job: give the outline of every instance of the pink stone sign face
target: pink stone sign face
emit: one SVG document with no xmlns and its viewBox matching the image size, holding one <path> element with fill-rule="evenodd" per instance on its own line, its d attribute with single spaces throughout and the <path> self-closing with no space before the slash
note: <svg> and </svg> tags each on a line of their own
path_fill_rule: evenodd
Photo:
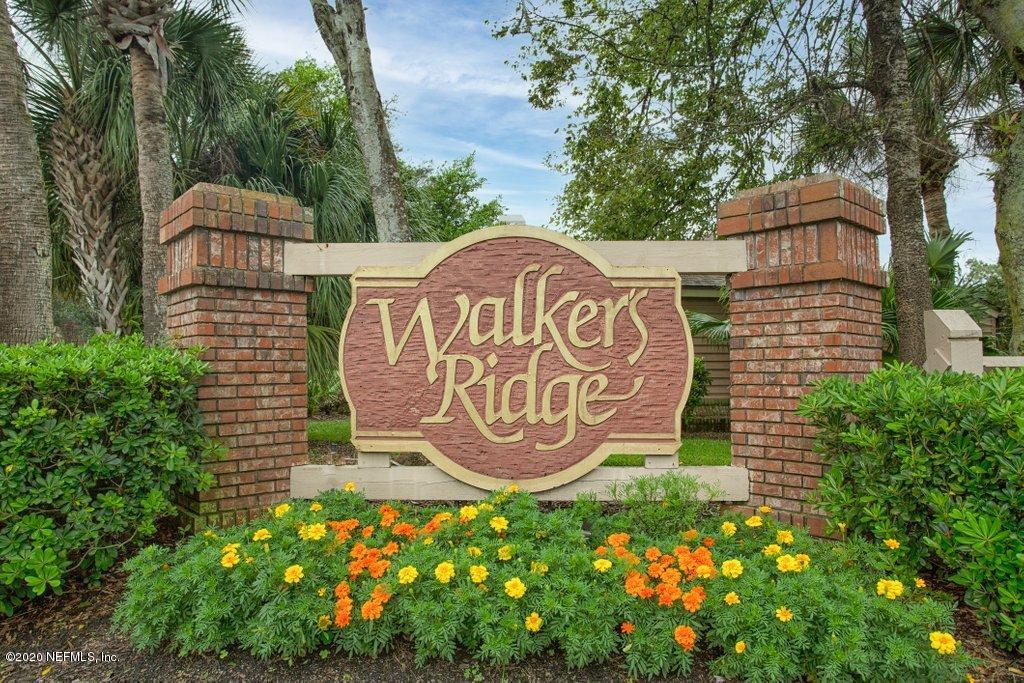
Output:
<svg viewBox="0 0 1024 683">
<path fill-rule="evenodd" d="M 679 274 L 667 268 L 615 267 L 581 243 L 549 230 L 520 227 L 497 227 L 477 231 L 444 245 L 417 267 L 360 268 L 352 277 L 352 301 L 340 341 L 341 378 L 352 416 L 352 441 L 359 451 L 420 452 L 453 477 L 488 490 L 514 481 L 527 490 L 539 491 L 562 485 L 587 473 L 612 453 L 673 454 L 680 444 L 681 413 L 689 391 L 693 361 L 690 333 L 681 307 Z"/>
</svg>

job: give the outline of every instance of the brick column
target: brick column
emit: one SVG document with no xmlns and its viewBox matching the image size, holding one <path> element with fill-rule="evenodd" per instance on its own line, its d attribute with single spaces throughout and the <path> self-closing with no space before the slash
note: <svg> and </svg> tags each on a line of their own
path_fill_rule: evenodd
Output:
<svg viewBox="0 0 1024 683">
<path fill-rule="evenodd" d="M 751 480 L 751 506 L 771 505 L 786 522 L 808 526 L 815 533 L 823 533 L 823 520 L 819 511 L 803 500 L 816 487 L 823 472 L 821 456 L 813 452 L 813 430 L 795 412 L 800 398 L 809 391 L 811 381 L 835 374 L 858 378 L 881 364 L 882 356 L 880 289 L 885 281 L 879 263 L 877 236 L 886 230 L 881 201 L 851 181 L 825 174 L 746 191 L 718 207 L 718 236 L 745 239 L 750 270 L 732 275 L 730 306 L 731 335 L 730 346 L 732 455 L 735 464 L 747 466 Z"/>
<path fill-rule="evenodd" d="M 292 198 L 199 183 L 173 202 L 162 215 L 160 240 L 167 246 L 167 273 L 158 290 L 167 297 L 167 328 L 173 342 L 183 347 L 201 345 L 210 368 L 197 391 L 207 431 L 229 450 L 225 458 L 207 464 L 217 479 L 214 487 L 184 504 L 200 523 L 230 524 L 246 520 L 289 494 L 291 465 L 307 463 L 306 313 L 308 292 L 313 291 L 311 278 L 283 274 L 284 242 L 312 240 L 312 210 L 303 208 Z"/>
</svg>

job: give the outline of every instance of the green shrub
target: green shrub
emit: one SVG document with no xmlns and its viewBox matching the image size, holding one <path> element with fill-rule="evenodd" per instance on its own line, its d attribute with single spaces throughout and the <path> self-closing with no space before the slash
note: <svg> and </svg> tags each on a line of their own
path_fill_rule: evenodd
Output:
<svg viewBox="0 0 1024 683">
<path fill-rule="evenodd" d="M 329 492 L 315 501 L 290 501 L 268 517 L 240 527 L 194 536 L 173 549 L 151 546 L 125 564 L 129 571 L 126 593 L 114 616 L 115 628 L 128 633 L 138 648 L 155 648 L 166 643 L 183 655 L 239 647 L 261 658 L 338 653 L 376 656 L 400 636 L 411 641 L 420 664 L 432 656 L 452 660 L 460 647 L 489 664 L 499 664 L 558 648 L 572 668 L 617 657 L 632 678 L 687 674 L 697 653 L 707 652 L 715 673 L 755 681 L 886 679 L 962 681 L 971 660 L 962 650 L 942 655 L 930 645 L 930 633 L 951 631 L 952 606 L 928 589 L 914 587 L 912 575 L 893 574 L 884 555 L 864 544 L 837 544 L 814 540 L 802 531 L 782 529 L 769 516 L 756 528 L 739 519 L 705 518 L 695 529 L 670 520 L 644 532 L 627 526 L 645 508 L 655 513 L 662 503 L 642 503 L 643 494 L 632 496 L 628 509 L 609 515 L 594 500 L 580 500 L 573 507 L 543 513 L 529 494 L 505 491 L 463 508 L 417 507 L 401 503 L 371 505 L 358 493 Z M 905 580 L 907 588 L 891 600 L 876 593 L 880 578 Z M 691 519 L 700 512 L 700 502 L 673 503 Z M 742 562 L 742 574 L 728 577 L 729 560 Z M 780 572 L 779 555 L 801 570 Z M 661 488 L 696 491 L 696 484 L 673 486 L 662 481 Z M 783 606 L 793 613 L 784 623 L 775 614 Z M 765 547 L 779 543 L 778 555 L 766 554 Z"/>
<path fill-rule="evenodd" d="M 196 402 L 195 382 L 205 367 L 194 354 L 184 354 L 168 348 L 146 348 L 139 337 L 117 338 L 100 335 L 84 346 L 43 343 L 26 346 L 0 346 L 0 611 L 9 615 L 23 602 L 48 590 L 59 591 L 69 573 L 93 580 L 113 564 L 121 548 L 155 532 L 155 520 L 172 512 L 174 491 L 191 492 L 208 485 L 211 477 L 198 464 L 215 448 L 203 433 Z"/>
<path fill-rule="evenodd" d="M 879 539 L 894 538 L 902 543 L 899 554 L 911 568 L 936 558 L 952 571 L 951 580 L 965 588 L 966 601 L 980 613 L 1004 648 L 1024 649 L 1024 370 L 989 372 L 983 376 L 949 373 L 926 374 L 911 366 L 893 365 L 874 372 L 858 383 L 835 377 L 824 381 L 803 402 L 800 412 L 818 428 L 817 447 L 831 467 L 819 486 L 820 503 L 834 523 L 844 523 L 847 532 Z"/>
<path fill-rule="evenodd" d="M 683 414 L 683 424 L 687 425 L 696 409 L 701 405 L 709 390 L 712 380 L 710 372 L 707 368 L 703 357 L 698 356 L 694 358 L 694 366 L 690 392 L 687 401 Z"/>
</svg>

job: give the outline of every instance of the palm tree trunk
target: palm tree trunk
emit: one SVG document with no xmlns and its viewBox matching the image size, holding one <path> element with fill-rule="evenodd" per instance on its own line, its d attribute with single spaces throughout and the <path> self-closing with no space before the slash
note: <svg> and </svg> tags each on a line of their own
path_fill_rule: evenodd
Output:
<svg viewBox="0 0 1024 683">
<path fill-rule="evenodd" d="M 159 242 L 160 214 L 173 200 L 173 172 L 171 162 L 169 133 L 167 127 L 161 78 L 152 58 L 135 42 L 129 48 L 135 129 L 138 151 L 138 171 L 141 209 L 143 213 L 142 258 L 143 322 L 145 340 L 150 344 L 164 338 L 166 305 L 161 296 L 157 294 L 157 283 L 166 271 L 166 256 Z"/>
<path fill-rule="evenodd" d="M 861 0 L 864 10 L 872 69 L 873 92 L 881 121 L 887 180 L 887 210 L 892 243 L 891 272 L 895 284 L 897 324 L 900 346 L 899 356 L 902 361 L 923 365 L 926 355 L 924 335 L 923 312 L 931 306 L 931 290 L 926 258 L 920 179 L 920 151 L 914 121 L 912 94 L 908 76 L 908 65 L 902 25 L 900 0 Z"/>
<path fill-rule="evenodd" d="M 51 242 L 38 149 L 34 132 L 26 107 L 26 88 L 24 68 L 17 49 L 6 1 L 0 0 L 0 343 L 28 343 L 51 337 L 54 333 L 52 302 Z"/>
<path fill-rule="evenodd" d="M 940 182 L 934 181 L 922 182 L 921 193 L 928 230 L 931 237 L 947 236 L 951 234 L 951 229 L 948 217 L 947 203 L 945 197 L 945 181 Z"/>
<path fill-rule="evenodd" d="M 1024 132 L 1019 131 L 1009 141 L 999 162 L 994 183 L 994 193 L 996 205 L 996 240 L 999 251 L 999 262 L 1006 288 L 1011 324 L 1009 352 L 1015 354 L 1024 352 L 1024 255 Z M 1024 20 L 1024 0 L 964 0 L 964 4 L 970 12 L 979 18 L 985 27 L 1003 48 L 1016 75 L 1018 87 L 1024 92 Z M 1024 111 L 1018 111 L 1019 121 L 1024 121 Z"/>
<path fill-rule="evenodd" d="M 311 0 L 315 19 L 322 38 L 332 54 L 345 82 L 350 112 L 370 184 L 372 205 L 378 232 L 378 240 L 382 242 L 410 241 L 411 232 L 396 158 L 379 92 L 375 82 L 365 27 L 365 16 L 361 0 L 336 0 L 336 10 L 325 0 Z"/>
<path fill-rule="evenodd" d="M 54 185 L 69 227 L 65 239 L 71 251 L 72 259 L 79 270 L 81 291 L 101 324 L 104 331 L 122 333 L 127 331 L 121 314 L 128 292 L 128 275 L 118 254 L 118 235 L 112 223 L 112 209 L 118 190 L 118 184 L 111 160 L 104 151 L 102 139 L 87 128 L 77 125 L 69 112 L 53 126 L 50 145 Z"/>
</svg>

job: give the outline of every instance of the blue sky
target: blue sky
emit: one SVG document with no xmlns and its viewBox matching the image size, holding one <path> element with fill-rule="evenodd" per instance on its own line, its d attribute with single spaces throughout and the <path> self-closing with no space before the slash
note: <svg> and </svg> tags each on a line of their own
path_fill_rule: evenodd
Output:
<svg viewBox="0 0 1024 683">
<path fill-rule="evenodd" d="M 550 223 L 554 202 L 566 179 L 544 165 L 548 156 L 560 153 L 567 110 L 544 111 L 533 108 L 527 100 L 527 85 L 505 61 L 515 57 L 519 43 L 508 39 L 495 40 L 486 21 L 498 21 L 514 8 L 511 0 L 456 1 L 448 0 L 364 0 L 375 73 L 382 96 L 395 114 L 392 133 L 405 160 L 438 163 L 476 152 L 477 168 L 488 181 L 480 194 L 485 200 L 500 194 L 508 212 L 523 215 L 529 224 L 555 226 Z M 268 68 L 280 68 L 308 55 L 327 65 L 334 64 L 315 27 L 308 0 L 262 0 L 254 1 L 241 20 L 257 60 Z M 993 262 L 997 256 L 993 233 L 994 211 L 990 182 L 983 176 L 984 164 L 975 160 L 958 168 L 949 193 L 950 217 L 955 228 L 975 234 L 966 254 Z M 883 240 L 883 254 L 888 255 L 888 239 Z"/>
</svg>

